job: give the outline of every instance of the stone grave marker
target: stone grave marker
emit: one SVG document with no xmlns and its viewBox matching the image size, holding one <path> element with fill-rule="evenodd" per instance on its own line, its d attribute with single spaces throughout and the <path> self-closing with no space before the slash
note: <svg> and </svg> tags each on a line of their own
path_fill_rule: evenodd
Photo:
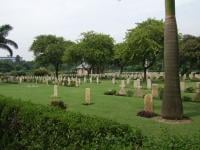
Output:
<svg viewBox="0 0 200 150">
<path fill-rule="evenodd" d="M 153 105 L 154 107 L 153 100 L 153 96 L 150 94 L 146 95 L 145 94 L 144 101 L 144 110 L 145 112 L 149 112 L 153 113 L 154 112 Z"/>
<path fill-rule="evenodd" d="M 91 104 L 91 92 L 90 88 L 86 88 L 85 91 L 85 104 Z"/>
<path fill-rule="evenodd" d="M 159 93 L 158 95 L 158 84 L 152 84 L 152 94 L 153 98 L 156 97 L 158 97 Z"/>
<path fill-rule="evenodd" d="M 119 95 L 123 96 L 126 95 L 125 85 L 125 81 L 123 80 L 121 80 L 120 90 L 119 91 Z"/>
<path fill-rule="evenodd" d="M 152 88 L 152 84 L 151 79 L 147 79 L 147 89 L 151 89 Z"/>
</svg>

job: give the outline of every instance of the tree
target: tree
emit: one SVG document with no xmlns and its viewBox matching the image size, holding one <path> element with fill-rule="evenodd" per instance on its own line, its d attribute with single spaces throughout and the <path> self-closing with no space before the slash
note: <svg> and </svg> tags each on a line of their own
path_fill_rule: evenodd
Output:
<svg viewBox="0 0 200 150">
<path fill-rule="evenodd" d="M 65 54 L 64 59 L 67 62 L 81 63 L 82 64 L 86 63 L 90 65 L 90 67 L 88 71 L 90 73 L 92 69 L 94 73 L 102 73 L 104 70 L 105 66 L 111 62 L 113 54 L 114 41 L 113 38 L 108 35 L 107 35 L 100 33 L 96 33 L 92 31 L 89 32 L 81 33 L 82 37 L 78 43 L 70 48 Z"/>
<path fill-rule="evenodd" d="M 200 68 L 200 37 L 198 37 L 191 35 L 184 35 L 180 40 L 180 57 L 181 75 L 187 74 L 186 75 L 188 78 L 189 74 L 190 73 L 194 70 L 199 71 Z"/>
<path fill-rule="evenodd" d="M 58 79 L 58 75 L 59 69 L 61 66 L 63 62 L 62 58 L 65 50 L 67 46 L 67 45 L 71 45 L 72 42 L 68 41 L 67 43 L 62 37 L 57 37 L 53 35 L 41 35 L 37 37 L 36 38 L 33 43 L 30 49 L 32 51 L 33 51 L 36 58 L 36 61 L 43 65 L 48 65 L 50 64 L 54 66 L 56 76 Z"/>
<path fill-rule="evenodd" d="M 6 38 L 11 30 L 14 29 L 9 25 L 4 25 L 0 26 L 0 48 L 3 49 L 7 50 L 10 54 L 11 57 L 13 54 L 13 52 L 11 48 L 9 47 L 12 46 L 17 49 L 18 47 L 18 46 L 15 42 L 11 40 Z"/>
<path fill-rule="evenodd" d="M 126 40 L 128 44 L 129 50 L 130 51 L 129 54 L 130 61 L 133 63 L 142 63 L 141 65 L 143 66 L 144 74 L 144 81 L 146 81 L 146 75 L 147 69 L 149 69 L 155 62 L 157 57 L 161 54 L 163 50 L 164 38 L 164 25 L 162 20 L 149 19 L 143 22 L 138 24 L 137 23 L 137 27 L 133 29 L 129 30 L 126 36 Z"/>
<path fill-rule="evenodd" d="M 124 66 L 128 64 L 129 60 L 128 62 L 129 58 L 128 60 L 129 57 L 127 53 L 128 47 L 127 43 L 123 42 L 124 43 L 119 43 L 114 46 L 114 59 L 113 57 L 114 64 L 120 67 L 120 73 L 124 72 L 123 71 Z"/>
<path fill-rule="evenodd" d="M 175 13 L 175 0 L 165 0 L 166 15 L 165 22 L 164 43 L 164 65 L 165 71 L 164 94 L 164 98 L 162 103 L 162 107 L 161 114 L 163 118 L 170 119 L 182 119 L 183 117 L 183 109 L 180 90 L 179 68 L 179 49 L 178 40 L 177 27 Z"/>
</svg>

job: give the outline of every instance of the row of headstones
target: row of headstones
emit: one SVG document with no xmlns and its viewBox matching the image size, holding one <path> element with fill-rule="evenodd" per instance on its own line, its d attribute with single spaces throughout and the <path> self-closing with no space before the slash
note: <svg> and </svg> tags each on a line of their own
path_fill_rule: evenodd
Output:
<svg viewBox="0 0 200 150">
<path fill-rule="evenodd" d="M 76 86 L 80 86 L 81 83 L 81 79 L 76 77 L 75 78 L 73 77 L 69 78 L 71 77 L 68 77 L 58 78 L 58 80 L 54 77 L 36 77 L 32 76 L 34 77 L 17 77 L 17 81 L 18 79 L 19 83 L 26 82 L 26 81 L 29 82 L 35 82 L 37 85 L 38 81 L 40 83 L 46 83 L 48 85 L 50 81 L 54 83 L 58 83 L 60 85 L 66 85 L 70 86 L 72 82 L 76 82 L 75 83 Z M 100 80 L 98 76 L 96 78 L 96 83 L 99 84 L 100 82 Z M 83 80 L 84 83 L 88 82 L 88 80 L 85 76 Z M 90 77 L 89 80 L 90 83 L 94 82 L 93 81 L 93 77 Z"/>
<path fill-rule="evenodd" d="M 187 87 L 187 86 L 185 81 L 181 81 L 180 84 L 180 88 L 183 93 L 186 89 Z M 198 93 L 200 89 L 200 82 L 196 82 L 196 92 Z"/>
</svg>

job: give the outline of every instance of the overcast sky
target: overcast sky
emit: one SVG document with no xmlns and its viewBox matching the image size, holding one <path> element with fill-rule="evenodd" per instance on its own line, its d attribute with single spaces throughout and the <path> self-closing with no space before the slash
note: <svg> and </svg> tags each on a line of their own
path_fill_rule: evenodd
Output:
<svg viewBox="0 0 200 150">
<path fill-rule="evenodd" d="M 76 40 L 80 38 L 80 33 L 92 30 L 109 34 L 118 42 L 122 41 L 128 28 L 129 29 L 135 27 L 135 23 L 143 21 L 150 17 L 158 19 L 164 19 L 164 0 L 1 0 L 0 19 L 0 25 L 5 24 L 10 24 L 15 28 L 9 33 L 9 38 L 17 42 L 19 46 L 19 50 L 14 50 L 14 56 L 18 54 L 26 60 L 30 60 L 34 59 L 33 54 L 28 49 L 36 36 L 42 34 L 53 34 L 58 36 L 62 36 L 67 40 Z M 200 0 L 176 0 L 177 8 L 177 17 L 179 32 L 186 34 L 192 34 L 200 36 Z M 0 52 L 0 56 L 5 56 L 9 54 L 1 50 Z"/>
</svg>

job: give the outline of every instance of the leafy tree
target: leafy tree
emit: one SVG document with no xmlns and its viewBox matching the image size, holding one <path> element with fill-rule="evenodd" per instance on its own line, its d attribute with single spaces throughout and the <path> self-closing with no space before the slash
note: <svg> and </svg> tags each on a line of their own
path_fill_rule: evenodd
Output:
<svg viewBox="0 0 200 150">
<path fill-rule="evenodd" d="M 164 91 L 164 96 L 162 104 L 162 109 L 161 113 L 163 118 L 170 119 L 182 119 L 183 117 L 183 109 L 180 90 L 179 68 L 179 48 L 178 39 L 177 28 L 175 12 L 175 0 L 165 0 L 166 13 L 165 26 L 164 54 L 165 79 L 164 86 L 165 84 Z"/>
<path fill-rule="evenodd" d="M 186 74 L 188 77 L 190 72 L 191 73 L 194 70 L 200 71 L 199 68 L 200 70 L 200 37 L 198 37 L 191 35 L 185 35 L 181 38 L 180 43 L 180 55 L 181 73 L 182 75 Z"/>
<path fill-rule="evenodd" d="M 42 65 L 50 65 L 50 64 L 54 66 L 56 76 L 58 79 L 58 75 L 59 69 L 61 66 L 63 62 L 62 58 L 67 45 L 70 43 L 70 44 L 73 43 L 69 41 L 67 42 L 61 37 L 57 37 L 53 35 L 41 35 L 37 37 L 36 38 L 32 44 L 30 50 L 34 52 L 34 54 L 36 57 L 36 61 L 40 63 Z"/>
<path fill-rule="evenodd" d="M 137 27 L 133 29 L 129 30 L 126 36 L 126 40 L 128 44 L 129 50 L 129 54 L 130 62 L 138 64 L 142 63 L 140 64 L 143 66 L 144 74 L 144 79 L 146 82 L 146 75 L 147 69 L 149 69 L 155 62 L 157 57 L 161 54 L 163 50 L 164 38 L 164 25 L 162 19 L 161 21 L 153 19 L 149 19 L 141 23 L 137 24 Z"/>
<path fill-rule="evenodd" d="M 92 31 L 89 32 L 83 33 L 82 32 L 82 37 L 79 42 L 71 47 L 65 52 L 64 59 L 67 62 L 75 63 L 79 63 L 83 64 L 86 63 L 90 65 L 89 72 L 89 74 L 91 69 L 95 72 L 93 73 L 99 73 L 104 71 L 105 66 L 111 62 L 113 54 L 114 40 L 108 35 L 107 35 L 100 33 L 96 33 Z"/>
<path fill-rule="evenodd" d="M 15 42 L 11 40 L 6 38 L 11 30 L 14 29 L 9 25 L 4 25 L 0 26 L 0 48 L 3 49 L 7 50 L 10 54 L 11 57 L 13 54 L 13 52 L 11 48 L 9 47 L 12 46 L 17 49 L 18 47 L 18 46 Z"/>
<path fill-rule="evenodd" d="M 114 59 L 113 57 L 114 61 L 114 64 L 120 67 L 120 73 L 122 73 L 125 65 L 127 65 L 129 61 L 129 57 L 127 51 L 128 51 L 128 47 L 127 43 L 123 42 L 124 43 L 119 43 L 114 46 Z"/>
</svg>

